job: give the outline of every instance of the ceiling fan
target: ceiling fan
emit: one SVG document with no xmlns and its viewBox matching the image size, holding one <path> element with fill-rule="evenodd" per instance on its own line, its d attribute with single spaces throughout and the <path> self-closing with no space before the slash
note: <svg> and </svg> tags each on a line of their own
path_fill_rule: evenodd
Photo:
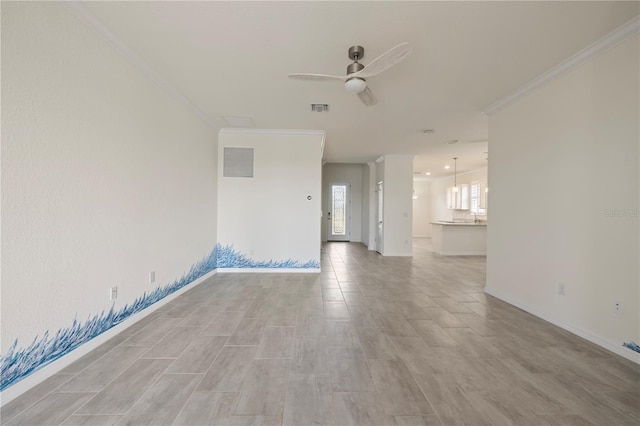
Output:
<svg viewBox="0 0 640 426">
<path fill-rule="evenodd" d="M 358 61 L 364 57 L 364 48 L 361 46 L 353 46 L 348 49 L 348 57 L 354 61 L 347 68 L 347 72 L 345 76 L 341 76 L 321 74 L 297 73 L 289 74 L 289 78 L 308 80 L 339 80 L 344 81 L 346 90 L 357 95 L 366 106 L 372 106 L 377 103 L 377 99 L 366 83 L 366 79 L 381 73 L 400 62 L 413 51 L 410 43 L 404 42 L 394 47 L 381 55 L 365 66 Z"/>
</svg>

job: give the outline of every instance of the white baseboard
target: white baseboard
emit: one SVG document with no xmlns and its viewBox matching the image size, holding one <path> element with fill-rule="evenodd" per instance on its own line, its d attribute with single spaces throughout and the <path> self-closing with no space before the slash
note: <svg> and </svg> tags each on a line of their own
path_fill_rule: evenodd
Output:
<svg viewBox="0 0 640 426">
<path fill-rule="evenodd" d="M 320 273 L 322 269 L 318 268 L 219 268 L 215 270 L 219 273 Z"/>
<path fill-rule="evenodd" d="M 0 393 L 0 401 L 3 406 L 24 393 L 60 371 L 66 367 L 113 337 L 179 296 L 216 274 L 218 270 L 214 270 L 210 272 L 162 299 L 138 313 L 132 315 L 121 323 L 111 328 L 78 347 L 67 354 L 36 371 L 12 385 Z"/>
<path fill-rule="evenodd" d="M 412 253 L 400 252 L 385 252 L 381 254 L 386 257 L 412 257 L 413 255 Z"/>
<path fill-rule="evenodd" d="M 553 324 L 605 349 L 606 349 L 631 361 L 640 364 L 640 354 L 621 345 L 616 344 L 584 330 L 575 327 L 562 321 L 556 319 L 547 313 L 542 311 L 537 308 L 514 299 L 490 288 L 486 287 L 484 291 L 488 294 L 519 308 L 535 316 Z"/>
<path fill-rule="evenodd" d="M 375 247 L 374 246 L 370 246 L 369 244 L 364 242 L 360 242 L 360 244 L 362 244 L 367 250 L 372 251 L 370 250 L 375 250 Z"/>
<path fill-rule="evenodd" d="M 486 252 L 449 252 L 443 253 L 435 252 L 438 254 L 444 256 L 486 256 Z"/>
</svg>

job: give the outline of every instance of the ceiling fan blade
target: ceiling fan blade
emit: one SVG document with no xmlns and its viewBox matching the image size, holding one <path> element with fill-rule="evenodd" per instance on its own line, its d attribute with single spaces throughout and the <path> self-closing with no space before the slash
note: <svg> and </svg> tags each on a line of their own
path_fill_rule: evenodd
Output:
<svg viewBox="0 0 640 426">
<path fill-rule="evenodd" d="M 313 80 L 317 81 L 328 80 L 339 80 L 343 81 L 347 78 L 344 76 L 340 76 L 320 74 L 300 73 L 288 74 L 289 78 L 305 80 Z"/>
<path fill-rule="evenodd" d="M 367 106 L 372 106 L 376 104 L 377 103 L 377 99 L 376 97 L 370 89 L 369 87 L 366 87 L 363 91 L 358 93 L 358 96 L 361 101 Z"/>
<path fill-rule="evenodd" d="M 362 70 L 349 76 L 354 77 L 366 78 L 374 76 L 388 69 L 401 61 L 412 52 L 413 48 L 407 41 L 392 48 L 365 66 L 363 70 Z"/>
</svg>

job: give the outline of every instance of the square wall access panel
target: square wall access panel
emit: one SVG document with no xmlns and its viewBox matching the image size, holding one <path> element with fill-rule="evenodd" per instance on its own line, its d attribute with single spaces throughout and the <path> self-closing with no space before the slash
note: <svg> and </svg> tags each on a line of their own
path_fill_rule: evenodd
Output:
<svg viewBox="0 0 640 426">
<path fill-rule="evenodd" d="M 245 177 L 254 178 L 254 148 L 224 147 L 223 160 L 223 177 Z"/>
</svg>

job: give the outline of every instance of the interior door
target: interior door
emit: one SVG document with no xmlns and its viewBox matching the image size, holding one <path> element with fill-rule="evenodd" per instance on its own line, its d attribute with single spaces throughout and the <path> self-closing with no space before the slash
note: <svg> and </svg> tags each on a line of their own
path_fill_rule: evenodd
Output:
<svg viewBox="0 0 640 426">
<path fill-rule="evenodd" d="M 346 182 L 331 182 L 329 188 L 328 201 L 329 201 L 327 218 L 328 222 L 327 241 L 350 241 L 350 183 Z"/>
<path fill-rule="evenodd" d="M 376 218 L 377 222 L 376 243 L 376 251 L 382 255 L 383 249 L 383 199 L 384 201 L 383 192 L 383 181 L 377 183 L 377 213 Z"/>
</svg>

